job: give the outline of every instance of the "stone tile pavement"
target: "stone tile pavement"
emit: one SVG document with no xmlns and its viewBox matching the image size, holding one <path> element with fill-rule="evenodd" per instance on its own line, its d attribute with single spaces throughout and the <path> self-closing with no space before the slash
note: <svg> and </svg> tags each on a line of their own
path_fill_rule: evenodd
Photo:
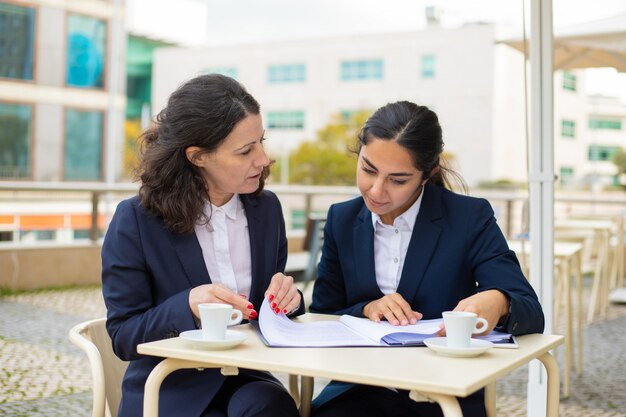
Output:
<svg viewBox="0 0 626 417">
<path fill-rule="evenodd" d="M 89 416 L 91 408 L 91 377 L 86 356 L 69 342 L 67 335 L 69 328 L 82 321 L 104 316 L 105 311 L 99 287 L 43 291 L 0 297 L 0 416 L 31 417 L 50 416 Z M 626 417 L 626 305 L 612 305 L 606 320 L 598 320 L 584 330 L 585 347 L 583 376 L 579 377 L 572 371 L 571 396 L 561 401 L 560 413 L 561 417 Z M 526 416 L 527 367 L 523 367 L 498 382 L 497 390 L 498 417 Z M 327 381 L 316 380 L 316 391 L 320 390 Z M 560 347 L 557 357 L 562 364 L 563 353 Z M 278 375 L 284 381 L 285 375 Z"/>
</svg>

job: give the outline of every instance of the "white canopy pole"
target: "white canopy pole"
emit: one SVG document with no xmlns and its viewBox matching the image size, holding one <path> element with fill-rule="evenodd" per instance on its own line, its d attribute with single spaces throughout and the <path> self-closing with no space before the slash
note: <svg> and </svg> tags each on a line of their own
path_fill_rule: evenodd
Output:
<svg viewBox="0 0 626 417">
<path fill-rule="evenodd" d="M 529 185 L 530 213 L 530 238 L 532 253 L 530 274 L 532 283 L 542 305 L 546 322 L 545 333 L 553 333 L 553 287 L 554 193 L 553 116 L 553 31 L 552 0 L 531 0 L 530 19 L 530 109 L 531 120 Z M 536 360 L 530 363 L 528 389 L 528 417 L 546 417 L 546 374 L 541 363 Z"/>
</svg>

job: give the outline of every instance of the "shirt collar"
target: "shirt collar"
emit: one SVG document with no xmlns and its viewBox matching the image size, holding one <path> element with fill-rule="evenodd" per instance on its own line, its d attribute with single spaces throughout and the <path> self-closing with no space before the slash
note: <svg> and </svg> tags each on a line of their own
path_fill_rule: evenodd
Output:
<svg viewBox="0 0 626 417">
<path fill-rule="evenodd" d="M 234 220 L 237 218 L 237 213 L 242 204 L 239 198 L 239 194 L 234 194 L 230 200 L 226 203 L 220 207 L 214 206 L 216 205 L 211 204 L 210 210 L 214 211 L 218 210 L 222 210 L 226 216 Z"/>
<path fill-rule="evenodd" d="M 394 220 L 394 225 L 397 226 L 402 220 L 407 225 L 412 233 L 416 220 L 418 214 L 420 209 L 423 196 L 425 192 L 425 187 L 422 187 L 422 191 L 416 201 L 403 213 Z M 371 214 L 373 226 L 375 230 L 378 224 L 388 226 L 384 224 L 380 218 L 380 216 L 372 212 Z"/>
</svg>

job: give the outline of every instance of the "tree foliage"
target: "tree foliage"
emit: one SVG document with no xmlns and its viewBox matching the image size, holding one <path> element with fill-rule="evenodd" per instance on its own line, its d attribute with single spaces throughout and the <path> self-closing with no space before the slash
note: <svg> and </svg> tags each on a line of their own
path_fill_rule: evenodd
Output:
<svg viewBox="0 0 626 417">
<path fill-rule="evenodd" d="M 330 123 L 318 131 L 315 140 L 303 142 L 288 156 L 289 184 L 320 185 L 355 185 L 356 157 L 354 151 L 357 145 L 357 136 L 360 128 L 365 122 L 370 113 L 365 111 L 344 115 L 334 115 Z M 279 160 L 272 172 L 275 178 L 280 178 L 280 172 L 283 168 Z"/>
<path fill-rule="evenodd" d="M 616 166 L 619 174 L 626 174 L 626 149 L 622 148 L 620 149 L 614 153 L 612 160 L 613 162 Z"/>
</svg>

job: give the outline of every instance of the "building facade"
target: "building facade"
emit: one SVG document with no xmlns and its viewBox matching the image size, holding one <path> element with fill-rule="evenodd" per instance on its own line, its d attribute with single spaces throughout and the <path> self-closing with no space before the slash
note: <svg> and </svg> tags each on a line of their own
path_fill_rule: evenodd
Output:
<svg viewBox="0 0 626 417">
<path fill-rule="evenodd" d="M 272 42 L 224 47 L 164 48 L 156 51 L 153 78 L 153 111 L 157 113 L 164 105 L 169 95 L 180 83 L 198 74 L 216 72 L 231 76 L 242 82 L 260 102 L 269 139 L 266 143 L 274 158 L 280 158 L 306 140 L 314 139 L 317 131 L 330 122 L 333 115 L 372 110 L 390 101 L 409 100 L 432 107 L 439 115 L 444 131 L 445 150 L 453 156 L 453 166 L 471 186 L 499 180 L 525 182 L 527 177 L 524 83 L 524 63 L 522 54 L 496 41 L 496 26 L 489 24 L 470 24 L 459 28 L 449 29 L 433 26 L 417 32 Z M 615 151 L 614 145 L 624 133 L 620 125 L 625 116 L 626 106 L 615 99 L 609 106 L 608 101 L 587 96 L 584 86 L 584 71 L 566 72 L 556 71 L 555 76 L 555 167 L 563 185 L 581 185 L 597 174 L 606 183 L 616 174 L 608 154 Z M 568 136 L 569 122 L 574 122 L 575 140 Z"/>
</svg>

